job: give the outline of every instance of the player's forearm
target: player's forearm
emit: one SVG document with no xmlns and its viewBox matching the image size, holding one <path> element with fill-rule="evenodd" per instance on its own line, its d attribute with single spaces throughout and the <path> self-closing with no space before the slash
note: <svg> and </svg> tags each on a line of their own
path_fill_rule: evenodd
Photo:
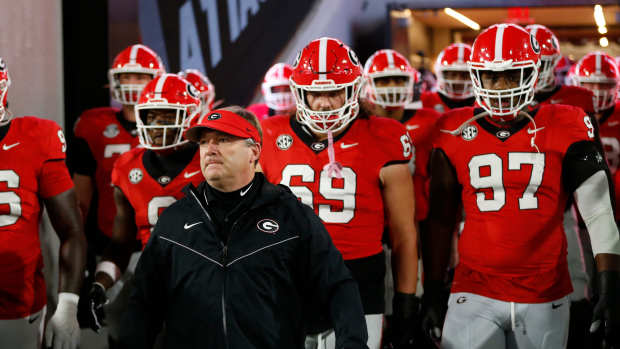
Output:
<svg viewBox="0 0 620 349">
<path fill-rule="evenodd" d="M 418 261 L 417 242 L 415 238 L 415 232 L 413 232 L 411 238 L 401 241 L 398 245 L 394 246 L 392 251 L 393 255 L 393 268 L 395 272 L 395 288 L 398 292 L 411 294 L 416 292 L 416 288 L 418 276 Z"/>
<path fill-rule="evenodd" d="M 86 260 L 86 241 L 81 231 L 73 234 L 61 243 L 59 254 L 59 278 L 60 276 L 59 292 L 70 292 L 75 294 L 79 294 L 80 289 L 82 282 Z"/>
<path fill-rule="evenodd" d="M 620 271 L 620 255 L 617 254 L 601 253 L 596 255 L 595 259 L 598 272 L 606 271 Z"/>
</svg>

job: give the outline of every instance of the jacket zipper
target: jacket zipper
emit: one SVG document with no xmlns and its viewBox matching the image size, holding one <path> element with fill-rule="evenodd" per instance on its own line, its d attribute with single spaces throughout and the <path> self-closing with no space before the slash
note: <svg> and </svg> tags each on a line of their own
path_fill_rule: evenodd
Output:
<svg viewBox="0 0 620 349">
<path fill-rule="evenodd" d="M 224 268 L 224 280 L 222 288 L 221 300 L 222 312 L 222 320 L 224 336 L 225 347 L 228 348 L 228 340 L 226 312 L 226 299 L 225 299 L 227 279 L 227 274 L 226 270 L 227 266 L 227 246 L 222 243 L 223 247 L 222 252 L 222 264 Z"/>
</svg>

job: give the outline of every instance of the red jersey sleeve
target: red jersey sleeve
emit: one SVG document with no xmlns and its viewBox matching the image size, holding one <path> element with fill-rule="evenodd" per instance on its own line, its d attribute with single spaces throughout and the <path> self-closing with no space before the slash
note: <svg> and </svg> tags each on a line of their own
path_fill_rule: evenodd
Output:
<svg viewBox="0 0 620 349">
<path fill-rule="evenodd" d="M 594 125 L 590 117 L 581 108 L 567 105 L 554 105 L 554 113 L 550 119 L 559 124 L 554 129 L 556 132 L 554 139 L 560 144 L 559 140 L 563 139 L 564 149 L 560 149 L 565 152 L 573 143 L 580 141 L 595 141 L 595 130 Z M 545 109 L 546 106 L 540 107 Z"/>
<path fill-rule="evenodd" d="M 372 125 L 372 129 L 376 130 L 376 134 L 380 141 L 377 143 L 382 145 L 380 150 L 384 153 L 385 159 L 383 166 L 398 163 L 408 163 L 412 157 L 415 151 L 410 137 L 404 125 L 395 120 L 387 118 L 371 117 L 374 118 Z"/>
<path fill-rule="evenodd" d="M 39 190 L 42 197 L 47 198 L 57 195 L 73 188 L 73 183 L 68 171 L 65 161 L 66 143 L 63 131 L 54 121 L 46 120 L 40 120 L 41 125 L 37 128 L 40 130 L 40 135 L 45 135 L 42 141 L 42 166 L 39 175 Z"/>
</svg>

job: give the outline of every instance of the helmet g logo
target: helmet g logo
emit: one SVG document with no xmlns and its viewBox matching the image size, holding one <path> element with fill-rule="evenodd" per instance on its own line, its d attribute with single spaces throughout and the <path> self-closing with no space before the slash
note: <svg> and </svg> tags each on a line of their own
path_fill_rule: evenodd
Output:
<svg viewBox="0 0 620 349">
<path fill-rule="evenodd" d="M 360 64 L 359 60 L 354 52 L 350 49 L 348 51 L 349 57 L 353 64 L 360 66 Z"/>
<path fill-rule="evenodd" d="M 530 34 L 530 38 L 531 46 L 533 50 L 536 54 L 539 54 L 540 52 L 540 47 L 538 42 L 534 36 Z"/>
<path fill-rule="evenodd" d="M 302 52 L 300 51 L 299 51 L 296 57 L 292 66 L 293 69 L 295 69 L 298 65 L 300 61 Z"/>
<path fill-rule="evenodd" d="M 4 71 L 6 69 L 6 65 L 3 59 L 1 57 L 0 60 L 0 71 Z"/>
<path fill-rule="evenodd" d="M 213 113 L 211 114 L 206 118 L 209 120 L 216 120 L 221 118 L 221 114 L 217 113 Z"/>
<path fill-rule="evenodd" d="M 275 221 L 271 219 L 262 219 L 257 223 L 257 227 L 259 230 L 269 234 L 275 234 L 279 229 L 279 224 Z"/>
<path fill-rule="evenodd" d="M 199 92 L 193 85 L 189 84 L 187 86 L 187 91 L 190 96 L 194 98 L 198 98 L 199 94 Z"/>
</svg>

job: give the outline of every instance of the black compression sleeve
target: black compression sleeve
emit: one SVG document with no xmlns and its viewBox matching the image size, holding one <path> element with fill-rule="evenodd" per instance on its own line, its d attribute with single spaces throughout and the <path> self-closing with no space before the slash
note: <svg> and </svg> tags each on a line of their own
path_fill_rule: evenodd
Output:
<svg viewBox="0 0 620 349">
<path fill-rule="evenodd" d="M 562 171 L 562 178 L 564 187 L 569 194 L 572 194 L 581 184 L 595 173 L 602 170 L 606 172 L 608 179 L 610 179 L 610 192 L 614 192 L 611 182 L 611 176 L 604 158 L 595 142 L 591 141 L 579 141 L 570 145 L 563 160 Z"/>
<path fill-rule="evenodd" d="M 90 148 L 86 140 L 82 138 L 75 137 L 69 145 L 67 153 L 67 162 L 70 172 L 90 176 L 94 176 L 97 164 Z"/>
</svg>

